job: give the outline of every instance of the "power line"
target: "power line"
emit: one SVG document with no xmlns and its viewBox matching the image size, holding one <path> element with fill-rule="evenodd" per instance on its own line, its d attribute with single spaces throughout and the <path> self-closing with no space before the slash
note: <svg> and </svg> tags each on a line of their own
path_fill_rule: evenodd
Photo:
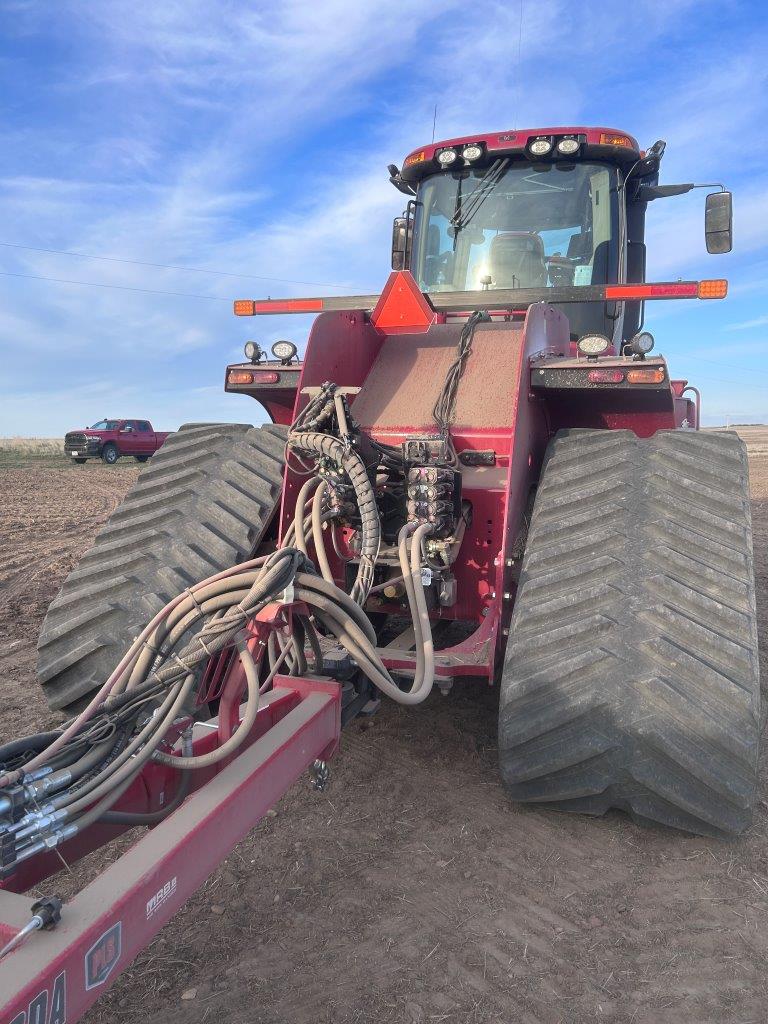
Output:
<svg viewBox="0 0 768 1024">
<path fill-rule="evenodd" d="M 765 370 L 760 370 L 749 367 L 740 367 L 731 363 L 708 359 L 695 354 L 688 354 L 683 357 L 688 360 L 703 362 L 708 363 L 712 365 L 725 367 L 731 371 L 745 373 L 752 375 L 768 376 Z"/>
<path fill-rule="evenodd" d="M 747 384 L 743 381 L 737 381 L 716 377 L 708 377 L 704 375 L 697 374 L 696 380 L 705 380 L 710 382 L 723 383 L 738 386 L 738 387 L 768 391 L 768 385 L 764 384 Z"/>
<path fill-rule="evenodd" d="M 7 271 L 0 271 L 0 276 L 37 281 L 107 289 L 128 291 L 140 293 L 216 301 L 231 302 L 231 298 L 205 294 L 180 292 L 97 282 L 93 282 L 25 274 Z M 758 384 L 733 381 L 722 378 L 705 377 L 698 375 L 700 379 L 708 380 L 713 382 L 731 384 L 742 387 L 746 386 L 768 391 L 768 386 Z M 690 354 L 685 358 L 726 366 L 739 372 L 760 373 L 746 368 L 742 371 L 730 365 Z M 123 262 L 134 263 L 139 261 L 119 260 L 115 259 L 114 262 Z M 111 260 L 111 257 L 87 257 L 89 258 Z M 143 264 L 141 265 L 166 267 L 160 264 Z M 15 245 L 15 243 L 0 242 L 0 245 Z M 39 249 L 34 251 L 57 252 L 54 250 L 43 250 Z M 194 267 L 195 272 L 206 273 Z M 279 280 L 277 279 L 259 278 L 263 280 Z M 68 255 L 81 255 L 72 253 L 64 253 Z M 291 282 L 310 284 L 312 282 Z M 169 267 L 167 269 L 185 269 Z M 18 246 L 25 249 L 32 247 Z M 226 273 L 210 271 L 212 273 Z M 240 276 L 227 274 L 226 276 Z"/>
<path fill-rule="evenodd" d="M 116 263 L 187 272 L 279 283 L 297 284 L 315 287 L 331 288 L 344 290 L 348 287 L 336 284 L 326 284 L 309 281 L 277 278 L 246 274 L 241 274 L 211 269 L 171 265 L 145 261 L 46 248 L 32 246 L 19 243 L 0 241 L 0 246 L 22 250 Z"/>
<path fill-rule="evenodd" d="M 128 290 L 128 291 L 179 297 L 187 297 L 227 302 L 231 302 L 231 299 L 218 296 L 151 289 L 139 287 L 74 280 L 24 274 L 5 271 L 0 271 L 0 275 L 9 277 L 56 283 L 94 287 L 106 289 Z"/>
</svg>

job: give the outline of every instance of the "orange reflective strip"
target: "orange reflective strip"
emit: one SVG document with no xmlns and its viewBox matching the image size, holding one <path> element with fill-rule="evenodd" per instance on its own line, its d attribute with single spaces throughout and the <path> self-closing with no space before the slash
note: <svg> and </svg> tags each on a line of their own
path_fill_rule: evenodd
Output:
<svg viewBox="0 0 768 1024">
<path fill-rule="evenodd" d="M 290 299 L 288 300 L 266 300 L 253 302 L 253 310 L 254 314 L 263 313 L 282 313 L 319 312 L 323 310 L 323 299 Z"/>
<path fill-rule="evenodd" d="M 699 286 L 697 282 L 675 282 L 673 283 L 657 283 L 610 285 L 605 286 L 605 294 L 606 300 L 626 300 L 650 298 L 673 298 L 698 297 L 699 291 Z"/>
<path fill-rule="evenodd" d="M 290 313 L 321 312 L 324 307 L 323 299 L 312 299 L 234 300 L 234 313 L 238 316 L 250 316 L 262 313 Z"/>
</svg>

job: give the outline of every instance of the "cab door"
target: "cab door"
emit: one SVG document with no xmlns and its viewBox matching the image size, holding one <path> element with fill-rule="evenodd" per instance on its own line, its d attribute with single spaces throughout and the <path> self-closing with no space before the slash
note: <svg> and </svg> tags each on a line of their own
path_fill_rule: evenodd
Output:
<svg viewBox="0 0 768 1024">
<path fill-rule="evenodd" d="M 156 443 L 155 434 L 149 422 L 138 420 L 136 424 L 137 431 L 134 439 L 137 446 L 137 452 L 140 454 L 154 454 Z"/>
<path fill-rule="evenodd" d="M 120 427 L 120 449 L 122 454 L 133 455 L 141 452 L 139 437 L 136 420 L 125 420 Z"/>
</svg>

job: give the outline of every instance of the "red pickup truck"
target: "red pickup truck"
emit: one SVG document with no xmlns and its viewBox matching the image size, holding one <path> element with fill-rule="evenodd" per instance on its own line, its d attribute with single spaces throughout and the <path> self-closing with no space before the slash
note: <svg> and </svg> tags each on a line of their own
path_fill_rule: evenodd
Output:
<svg viewBox="0 0 768 1024">
<path fill-rule="evenodd" d="M 83 463 L 89 458 L 99 458 L 108 465 L 114 465 L 121 456 L 132 456 L 140 463 L 146 462 L 162 445 L 169 435 L 169 432 L 156 432 L 149 421 L 141 419 L 104 419 L 84 430 L 68 432 L 65 436 L 64 451 L 75 463 Z"/>
</svg>

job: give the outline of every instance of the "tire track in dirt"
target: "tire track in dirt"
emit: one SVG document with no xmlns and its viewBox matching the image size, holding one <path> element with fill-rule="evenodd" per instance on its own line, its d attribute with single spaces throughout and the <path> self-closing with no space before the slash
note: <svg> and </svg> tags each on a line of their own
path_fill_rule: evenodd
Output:
<svg viewBox="0 0 768 1024">
<path fill-rule="evenodd" d="M 95 465 L 55 468 L 33 467 L 0 470 L 3 501 L 0 507 L 0 615 L 5 641 L 0 647 L 0 698 L 3 702 L 3 712 L 0 718 L 0 737 L 32 729 L 31 718 L 47 726 L 52 720 L 35 678 L 36 644 L 39 627 L 48 605 L 57 592 L 62 580 L 90 545 L 97 529 L 119 502 L 139 469 L 127 464 L 118 468 Z"/>
</svg>

